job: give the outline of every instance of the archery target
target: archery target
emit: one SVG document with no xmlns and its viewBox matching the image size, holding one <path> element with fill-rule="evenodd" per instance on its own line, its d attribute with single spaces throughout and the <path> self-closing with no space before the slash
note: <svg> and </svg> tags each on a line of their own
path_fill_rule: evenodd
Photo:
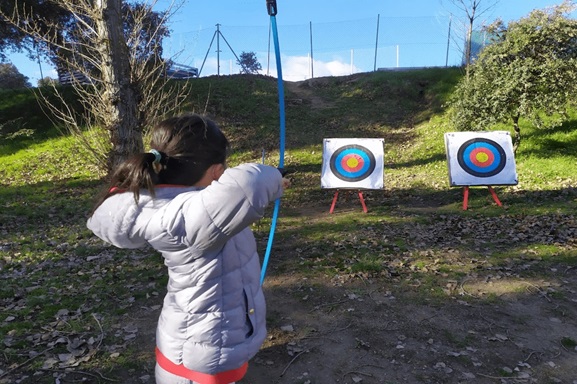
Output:
<svg viewBox="0 0 577 384">
<path fill-rule="evenodd" d="M 449 171 L 450 186 L 499 185 L 516 185 L 518 182 L 511 138 L 508 131 L 495 131 L 493 132 L 454 132 L 445 134 L 445 142 Z"/>
<path fill-rule="evenodd" d="M 375 158 L 371 151 L 360 145 L 353 144 L 343 146 L 333 153 L 329 161 L 330 167 L 335 176 L 343 181 L 354 182 L 362 180 L 368 177 L 374 170 L 376 166 Z"/>
<path fill-rule="evenodd" d="M 383 160 L 384 154 L 383 145 L 384 139 L 324 139 L 323 146 L 323 163 L 321 179 L 321 188 L 383 189 Z"/>
</svg>

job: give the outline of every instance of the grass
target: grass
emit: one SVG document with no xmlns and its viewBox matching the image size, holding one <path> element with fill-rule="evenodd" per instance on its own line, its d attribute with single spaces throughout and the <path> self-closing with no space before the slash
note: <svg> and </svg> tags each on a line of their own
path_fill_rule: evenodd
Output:
<svg viewBox="0 0 577 384">
<path fill-rule="evenodd" d="M 449 188 L 443 134 L 452 130 L 444 119 L 444 104 L 461 74 L 456 68 L 402 72 L 361 74 L 338 78 L 320 78 L 287 86 L 287 151 L 284 165 L 292 171 L 293 187 L 283 199 L 275 246 L 276 258 L 269 274 L 289 274 L 309 277 L 344 276 L 353 279 L 379 278 L 415 297 L 415 302 L 445 300 L 455 292 L 447 287 L 447 281 L 460 281 L 471 275 L 516 272 L 528 277 L 544 277 L 555 268 L 577 267 L 577 249 L 572 239 L 577 208 L 576 172 L 577 121 L 574 116 L 561 127 L 538 129 L 522 120 L 523 141 L 516 157 L 520 185 L 495 188 L 505 208 L 496 206 L 485 188 L 472 188 L 468 211 L 462 211 L 462 190 Z M 160 257 L 150 250 L 120 251 L 105 246 L 85 228 L 85 220 L 102 185 L 102 172 L 95 167 L 90 156 L 49 122 L 42 114 L 31 91 L 13 92 L 0 97 L 0 271 L 0 345 L 4 345 L 5 366 L 26 362 L 28 350 L 40 350 L 64 335 L 85 340 L 93 339 L 108 346 L 125 344 L 123 331 L 103 333 L 100 328 L 108 329 L 140 309 L 157 305 L 167 278 Z M 278 163 L 278 129 L 276 80 L 260 76 L 232 76 L 193 79 L 193 93 L 182 109 L 213 115 L 234 144 L 230 165 L 248 161 L 261 161 L 264 150 L 266 163 Z M 363 214 L 357 196 L 340 196 L 334 214 L 328 214 L 333 192 L 319 189 L 323 137 L 383 137 L 385 141 L 385 190 L 364 192 L 370 212 Z M 83 369 L 108 372 L 115 367 L 135 369 L 143 358 L 128 347 L 120 358 L 110 359 L 111 351 L 100 352 L 82 364 Z M 270 215 L 252 227 L 262 248 L 270 226 Z M 71 345 L 55 343 L 54 350 L 64 354 Z M 569 349 L 576 341 L 568 338 L 561 343 Z M 497 300 L 497 296 L 489 292 L 483 300 Z M 42 379 L 30 379 L 22 383 L 43 383 Z M 518 285 L 511 284 L 511 291 L 519 290 Z M 97 351 L 94 343 L 85 348 Z M 41 369 L 37 361 L 30 368 Z"/>
<path fill-rule="evenodd" d="M 577 342 L 573 339 L 569 337 L 563 337 L 561 341 L 561 344 L 566 348 L 571 349 L 575 349 L 577 346 Z"/>
</svg>

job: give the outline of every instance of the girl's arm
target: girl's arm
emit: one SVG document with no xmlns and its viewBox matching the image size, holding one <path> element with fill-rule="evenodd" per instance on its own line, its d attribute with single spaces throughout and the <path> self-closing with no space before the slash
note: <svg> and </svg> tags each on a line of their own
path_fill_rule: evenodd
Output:
<svg viewBox="0 0 577 384">
<path fill-rule="evenodd" d="M 283 186 L 286 182 L 276 168 L 259 164 L 243 164 L 236 167 L 227 169 L 219 179 L 197 194 L 197 198 L 186 200 L 182 207 L 182 211 L 187 243 L 206 248 L 223 243 L 249 225 L 262 218 L 268 204 L 281 196 L 283 192 Z"/>
</svg>

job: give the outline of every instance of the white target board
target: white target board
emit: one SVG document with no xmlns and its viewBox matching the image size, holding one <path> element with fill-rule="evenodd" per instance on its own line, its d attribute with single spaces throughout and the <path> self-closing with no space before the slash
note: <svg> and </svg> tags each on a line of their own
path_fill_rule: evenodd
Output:
<svg viewBox="0 0 577 384">
<path fill-rule="evenodd" d="M 505 185 L 517 185 L 518 181 L 511 137 L 508 131 L 492 131 L 490 132 L 458 132 L 444 133 L 449 175 L 450 186 L 482 186 Z"/>
<path fill-rule="evenodd" d="M 323 158 L 321 180 L 321 188 L 346 189 L 382 189 L 384 186 L 383 174 L 384 150 L 384 139 L 380 138 L 328 138 L 323 140 Z"/>
</svg>

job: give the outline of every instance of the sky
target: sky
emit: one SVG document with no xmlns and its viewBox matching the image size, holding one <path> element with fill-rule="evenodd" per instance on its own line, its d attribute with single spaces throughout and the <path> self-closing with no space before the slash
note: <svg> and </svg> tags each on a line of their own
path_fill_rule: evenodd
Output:
<svg viewBox="0 0 577 384">
<path fill-rule="evenodd" d="M 377 68 L 454 65 L 459 65 L 462 54 L 458 46 L 459 25 L 465 16 L 447 0 L 277 0 L 277 22 L 283 76 L 285 80 L 294 81 L 323 76 L 340 76 L 358 72 L 372 71 Z M 238 73 L 239 69 L 235 59 L 243 52 L 255 52 L 262 67 L 261 73 L 276 76 L 274 49 L 270 37 L 270 17 L 267 12 L 266 0 L 184 0 L 178 9 L 174 9 L 168 23 L 172 36 L 164 42 L 164 57 L 181 64 L 199 68 L 202 76 L 218 74 L 223 75 Z M 498 18 L 507 22 L 527 16 L 533 9 L 541 9 L 558 4 L 563 0 L 499 0 L 495 6 L 479 16 L 478 21 L 488 23 Z M 23 54 L 11 54 L 7 57 L 34 86 L 42 76 L 58 77 L 50 63 L 31 60 Z M 170 0 L 158 0 L 155 10 L 167 10 Z M 492 4 L 495 0 L 482 0 L 481 5 Z M 449 25 L 450 14 L 454 14 L 450 34 Z M 577 11 L 570 16 L 577 17 Z"/>
</svg>

